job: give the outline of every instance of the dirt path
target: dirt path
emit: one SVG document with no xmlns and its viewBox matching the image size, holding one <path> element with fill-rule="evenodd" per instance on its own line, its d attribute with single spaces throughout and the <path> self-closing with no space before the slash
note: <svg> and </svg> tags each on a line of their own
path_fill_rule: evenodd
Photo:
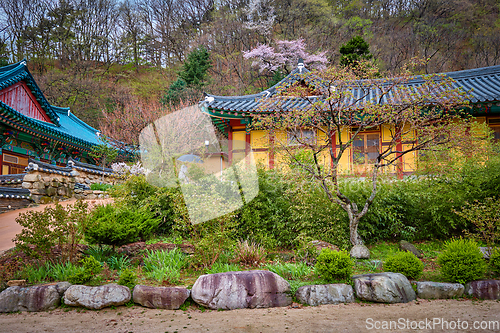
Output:
<svg viewBox="0 0 500 333">
<path fill-rule="evenodd" d="M 405 304 L 369 304 L 327 305 L 316 307 L 257 309 L 247 309 L 228 311 L 214 311 L 206 310 L 202 312 L 198 309 L 191 308 L 186 311 L 156 310 L 136 306 L 96 311 L 69 308 L 40 313 L 24 313 L 0 314 L 0 332 L 95 332 L 251 332 L 382 332 L 386 331 L 401 332 L 500 332 L 500 326 L 492 327 L 490 321 L 500 325 L 500 301 L 448 300 L 420 300 Z M 375 329 L 384 325 L 384 321 L 394 321 L 392 330 Z M 474 321 L 479 325 L 490 325 L 490 329 L 473 329 Z M 448 324 L 436 324 L 433 329 L 433 320 L 446 320 Z M 459 325 L 464 328 L 467 321 L 468 329 L 451 329 L 452 325 Z M 426 318 L 429 322 L 426 329 L 425 322 Z M 416 326 L 421 324 L 421 330 Z"/>
<path fill-rule="evenodd" d="M 43 211 L 46 207 L 50 206 L 54 206 L 54 204 L 46 204 L 34 207 L 26 208 L 15 210 L 0 214 L 0 254 L 4 251 L 14 247 L 14 244 L 12 240 L 22 229 L 20 225 L 15 222 L 15 220 L 19 215 L 21 213 L 29 211 Z M 111 199 L 104 199 L 100 200 L 93 200 L 89 201 L 90 205 L 100 204 L 110 202 L 113 200 Z M 60 203 L 63 207 L 70 204 L 74 204 L 76 200 L 61 201 Z"/>
</svg>

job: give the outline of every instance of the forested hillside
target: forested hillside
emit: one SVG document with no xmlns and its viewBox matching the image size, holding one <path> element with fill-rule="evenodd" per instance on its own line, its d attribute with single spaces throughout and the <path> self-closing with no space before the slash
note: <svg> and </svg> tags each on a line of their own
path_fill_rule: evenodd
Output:
<svg viewBox="0 0 500 333">
<path fill-rule="evenodd" d="M 262 71 L 252 66 L 253 60 L 244 58 L 244 53 L 261 45 L 276 46 L 278 41 L 303 39 L 310 54 L 323 52 L 330 64 L 338 64 L 340 60 L 340 47 L 355 36 L 361 36 L 370 46 L 373 61 L 383 71 L 396 70 L 413 57 L 430 59 L 421 69 L 422 73 L 442 72 L 500 64 L 500 0 L 494 0 L 205 0 L 0 0 L 0 58 L 2 63 L 16 62 L 25 58 L 42 89 L 53 104 L 71 107 L 73 112 L 93 126 L 99 127 L 102 111 L 108 112 L 138 100 L 149 102 L 165 101 L 165 93 L 174 82 L 179 83 L 178 74 L 189 54 L 202 47 L 208 51 L 211 66 L 203 80 L 191 85 L 186 98 L 200 100 L 202 90 L 217 94 L 230 95 L 256 92 L 268 86 L 272 80 L 286 74 L 287 67 Z"/>
</svg>

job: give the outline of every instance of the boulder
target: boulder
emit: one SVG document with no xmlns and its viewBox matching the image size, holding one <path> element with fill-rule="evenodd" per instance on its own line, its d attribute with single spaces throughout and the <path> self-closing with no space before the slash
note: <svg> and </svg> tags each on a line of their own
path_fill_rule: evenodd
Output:
<svg viewBox="0 0 500 333">
<path fill-rule="evenodd" d="M 335 251 L 339 251 L 340 249 L 336 246 L 327 242 L 319 240 L 314 240 L 310 242 L 317 250 L 319 252 L 321 252 L 322 249 L 327 248 Z"/>
<path fill-rule="evenodd" d="M 421 258 L 423 257 L 423 253 L 412 244 L 404 240 L 401 240 L 399 245 L 401 250 L 413 253 L 416 257 Z"/>
<path fill-rule="evenodd" d="M 353 290 L 352 286 L 345 284 L 330 284 L 326 285 L 309 285 L 300 287 L 295 294 L 296 298 L 302 303 L 314 306 L 326 304 L 350 303 L 354 302 L 354 297 Z"/>
<path fill-rule="evenodd" d="M 370 251 L 369 250 L 366 246 L 362 245 L 356 245 L 351 249 L 350 253 L 351 257 L 358 259 L 369 259 L 370 255 Z"/>
<path fill-rule="evenodd" d="M 466 284 L 465 289 L 465 294 L 467 295 L 476 297 L 480 299 L 495 300 L 500 300 L 500 280 L 476 280 L 478 281 L 473 281 Z"/>
<path fill-rule="evenodd" d="M 416 282 L 417 288 L 417 297 L 424 299 L 446 299 L 458 297 L 462 296 L 464 292 L 464 285 L 457 283 L 442 283 L 426 281 L 424 282 Z"/>
<path fill-rule="evenodd" d="M 363 300 L 384 303 L 406 303 L 416 299 L 416 294 L 407 278 L 403 275 L 399 273 L 386 272 L 382 273 L 358 275 L 353 276 L 354 283 L 354 287 L 357 297 Z"/>
<path fill-rule="evenodd" d="M 491 248 L 489 247 L 479 247 L 479 248 L 483 254 L 483 258 L 487 260 L 491 259 L 490 258 L 491 252 Z"/>
<path fill-rule="evenodd" d="M 9 287 L 16 286 L 23 287 L 27 286 L 27 280 L 10 280 L 7 282 L 7 286 Z"/>
<path fill-rule="evenodd" d="M 18 286 L 9 287 L 0 294 L 0 312 L 4 312 L 27 311 L 31 312 L 48 310 L 56 308 L 60 303 L 61 298 L 65 291 L 69 286 L 68 281 L 55 284 L 47 285 L 40 285 L 22 288 Z"/>
<path fill-rule="evenodd" d="M 133 301 L 146 307 L 153 308 L 167 309 L 171 310 L 178 309 L 186 301 L 190 294 L 190 290 L 185 288 L 165 287 L 155 287 L 140 285 L 136 285 L 133 291 Z"/>
<path fill-rule="evenodd" d="M 269 271 L 253 270 L 255 271 L 247 271 L 231 272 L 203 275 L 199 277 L 193 286 L 191 292 L 192 299 L 198 304 L 211 309 L 263 308 L 289 306 L 292 302 L 290 291 L 290 286 L 288 282 L 278 275 Z"/>
<path fill-rule="evenodd" d="M 131 297 L 130 289 L 127 287 L 115 284 L 109 284 L 101 286 L 93 287 L 79 285 L 73 285 L 67 289 L 64 295 L 64 304 L 71 306 L 80 306 L 91 309 L 101 309 L 105 307 L 122 305 L 130 301 Z"/>
</svg>

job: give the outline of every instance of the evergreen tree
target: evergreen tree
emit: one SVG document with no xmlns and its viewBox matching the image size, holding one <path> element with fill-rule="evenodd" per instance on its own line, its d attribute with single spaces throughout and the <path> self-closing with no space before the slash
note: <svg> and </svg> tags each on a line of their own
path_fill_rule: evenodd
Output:
<svg viewBox="0 0 500 333">
<path fill-rule="evenodd" d="M 183 65 L 183 68 L 181 72 L 179 72 L 179 77 L 184 80 L 188 87 L 196 88 L 200 88 L 206 84 L 207 73 L 208 69 L 212 67 L 209 58 L 209 52 L 205 47 L 201 46 L 190 53 L 187 58 Z"/>
<path fill-rule="evenodd" d="M 340 64 L 344 66 L 351 66 L 357 64 L 361 60 L 368 60 L 372 58 L 369 49 L 369 44 L 360 36 L 355 36 L 350 40 L 346 43 L 341 46 L 340 51 L 341 55 Z"/>
</svg>

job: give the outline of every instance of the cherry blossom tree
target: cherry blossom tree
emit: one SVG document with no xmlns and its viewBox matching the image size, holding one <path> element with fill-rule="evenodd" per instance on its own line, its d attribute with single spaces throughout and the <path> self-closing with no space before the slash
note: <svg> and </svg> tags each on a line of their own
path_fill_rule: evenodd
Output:
<svg viewBox="0 0 500 333">
<path fill-rule="evenodd" d="M 302 39 L 289 41 L 287 40 L 276 41 L 276 47 L 265 45 L 261 45 L 249 51 L 244 51 L 244 59 L 254 59 L 252 66 L 258 66 L 261 73 L 264 71 L 274 72 L 278 70 L 282 70 L 287 73 L 289 73 L 289 68 L 295 67 L 299 59 L 303 59 L 305 65 L 313 69 L 324 70 L 328 61 L 326 57 L 326 52 L 320 52 L 316 54 L 311 54 L 306 51 L 306 42 Z"/>
</svg>

